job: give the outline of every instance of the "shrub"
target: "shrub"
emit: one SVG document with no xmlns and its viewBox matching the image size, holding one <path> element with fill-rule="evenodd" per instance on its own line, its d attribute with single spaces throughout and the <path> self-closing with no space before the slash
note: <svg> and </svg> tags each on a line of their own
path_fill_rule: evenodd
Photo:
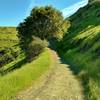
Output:
<svg viewBox="0 0 100 100">
<path fill-rule="evenodd" d="M 9 48 L 5 47 L 4 48 L 0 48 L 0 67 L 1 67 L 7 64 L 12 61 L 18 56 L 20 52 L 19 48 L 13 47 Z"/>
<path fill-rule="evenodd" d="M 48 42 L 45 40 L 41 40 L 40 38 L 34 37 L 33 36 L 33 41 L 28 45 L 27 52 L 27 56 L 29 60 L 31 60 L 40 54 L 44 49 L 44 48 L 48 46 Z"/>
<path fill-rule="evenodd" d="M 6 53 L 2 56 L 0 58 L 0 67 L 1 67 L 6 64 L 14 60 L 14 58 L 11 53 L 7 52 L 9 53 Z"/>
</svg>

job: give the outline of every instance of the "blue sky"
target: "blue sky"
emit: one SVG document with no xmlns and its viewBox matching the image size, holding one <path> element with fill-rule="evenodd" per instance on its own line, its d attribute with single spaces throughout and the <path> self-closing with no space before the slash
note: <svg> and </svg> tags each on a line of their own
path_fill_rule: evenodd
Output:
<svg viewBox="0 0 100 100">
<path fill-rule="evenodd" d="M 32 8 L 36 6 L 39 6 L 52 5 L 61 11 L 62 11 L 62 12 L 65 18 L 66 17 L 67 17 L 71 15 L 76 12 L 79 8 L 85 6 L 88 2 L 88 0 L 0 0 L 0 26 L 16 26 L 22 21 L 23 21 L 24 18 L 29 15 Z"/>
</svg>

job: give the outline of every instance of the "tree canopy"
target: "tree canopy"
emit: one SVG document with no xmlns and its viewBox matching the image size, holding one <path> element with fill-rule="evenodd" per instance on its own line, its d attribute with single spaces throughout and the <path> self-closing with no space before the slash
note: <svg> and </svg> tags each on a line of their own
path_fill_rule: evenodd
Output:
<svg viewBox="0 0 100 100">
<path fill-rule="evenodd" d="M 56 9 L 51 6 L 46 6 L 44 7 L 37 7 L 33 8 L 30 14 L 24 21 L 25 22 L 20 23 L 18 27 L 17 26 L 19 36 L 21 41 L 21 43 L 28 43 L 32 40 L 32 36 L 36 36 L 42 39 L 49 39 L 55 37 L 61 37 L 66 30 L 67 24 L 63 17 L 61 12 L 60 11 Z"/>
</svg>

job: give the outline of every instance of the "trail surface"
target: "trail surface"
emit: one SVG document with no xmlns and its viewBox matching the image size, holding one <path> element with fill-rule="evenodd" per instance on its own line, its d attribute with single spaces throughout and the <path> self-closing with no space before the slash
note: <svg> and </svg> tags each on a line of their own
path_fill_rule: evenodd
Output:
<svg viewBox="0 0 100 100">
<path fill-rule="evenodd" d="M 50 72 L 42 77 L 39 82 L 28 88 L 28 89 L 21 92 L 13 99 L 16 100 L 84 100 L 83 89 L 83 88 L 79 81 L 72 72 L 69 67 L 70 66 L 63 63 L 62 62 L 58 56 L 55 51 L 51 50 L 50 49 L 51 56 L 54 61 L 54 64 Z"/>
</svg>

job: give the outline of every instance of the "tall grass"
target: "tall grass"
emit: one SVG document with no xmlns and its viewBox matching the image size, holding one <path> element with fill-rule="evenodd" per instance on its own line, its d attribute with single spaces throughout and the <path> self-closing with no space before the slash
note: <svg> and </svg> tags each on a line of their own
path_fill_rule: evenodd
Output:
<svg viewBox="0 0 100 100">
<path fill-rule="evenodd" d="M 84 91 L 86 96 L 88 99 L 89 100 L 99 100 L 100 96 L 99 93 L 100 95 L 100 73 L 99 75 L 100 71 L 99 73 L 100 69 L 99 67 L 100 65 L 100 59 L 96 58 L 98 59 L 93 59 L 92 54 L 89 53 L 91 52 L 81 53 L 77 52 L 77 50 L 75 49 L 73 50 L 69 50 L 71 51 L 66 52 L 65 56 L 66 60 L 75 65 L 74 67 L 76 67 L 77 74 L 81 80 L 85 89 L 85 91 Z"/>
<path fill-rule="evenodd" d="M 50 54 L 48 50 L 44 50 L 46 51 L 40 55 L 39 58 L 33 61 L 22 66 L 21 68 L 7 74 L 3 76 L 0 76 L 0 100 L 11 100 L 12 97 L 16 95 L 16 93 L 17 93 L 21 90 L 26 88 L 36 81 L 37 79 L 49 69 L 52 63 L 50 56 Z"/>
<path fill-rule="evenodd" d="M 60 52 L 62 52 L 65 57 L 65 59 L 71 63 L 72 64 L 74 64 L 74 66 L 73 70 L 80 78 L 83 84 L 85 91 L 84 91 L 88 100 L 99 100 L 100 98 L 100 1 L 98 0 L 90 0 L 89 4 L 86 6 L 82 8 L 75 14 L 69 18 L 71 23 L 71 26 L 69 30 L 65 35 L 59 46 L 61 49 L 59 47 Z"/>
<path fill-rule="evenodd" d="M 19 45 L 19 41 L 17 36 L 17 32 L 15 27 L 0 27 L 0 68 L 5 65 L 9 63 L 14 60 L 15 60 L 15 59 L 20 53 L 20 49 L 18 43 Z"/>
</svg>

